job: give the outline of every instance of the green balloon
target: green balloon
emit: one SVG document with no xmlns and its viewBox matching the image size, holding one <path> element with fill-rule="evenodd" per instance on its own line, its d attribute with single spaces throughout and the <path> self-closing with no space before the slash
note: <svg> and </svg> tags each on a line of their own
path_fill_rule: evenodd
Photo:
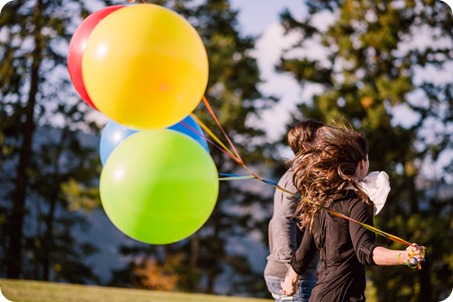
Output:
<svg viewBox="0 0 453 302">
<path fill-rule="evenodd" d="M 114 149 L 102 170 L 100 181 L 100 191 L 101 201 L 107 215 L 114 225 L 125 234 L 139 241 L 152 244 L 167 244 L 179 241 L 191 235 L 202 227 L 211 214 L 217 201 L 219 186 L 218 173 L 215 165 L 209 153 L 198 143 L 187 135 L 169 129 L 158 129 L 138 132 L 130 136 Z"/>
</svg>

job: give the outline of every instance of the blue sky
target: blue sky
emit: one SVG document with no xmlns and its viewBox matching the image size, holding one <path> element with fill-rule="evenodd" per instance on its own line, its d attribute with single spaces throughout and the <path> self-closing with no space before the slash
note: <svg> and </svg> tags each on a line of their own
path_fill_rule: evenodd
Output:
<svg viewBox="0 0 453 302">
<path fill-rule="evenodd" d="M 233 8 L 240 10 L 239 15 L 239 21 L 241 25 L 241 30 L 247 34 L 257 35 L 262 33 L 267 27 L 275 23 L 278 23 L 280 13 L 287 7 L 296 16 L 302 16 L 304 11 L 303 0 L 230 0 L 231 4 Z"/>
<path fill-rule="evenodd" d="M 291 37 L 284 37 L 282 29 L 279 24 L 279 15 L 286 9 L 290 10 L 294 17 L 301 19 L 306 13 L 306 9 L 304 5 L 304 0 L 230 0 L 231 6 L 239 11 L 238 19 L 241 33 L 247 35 L 252 35 L 258 37 L 254 53 L 261 71 L 261 76 L 263 83 L 258 87 L 262 93 L 272 95 L 278 97 L 280 101 L 271 111 L 263 112 L 260 117 L 260 120 L 250 121 L 260 128 L 264 125 L 269 139 L 274 140 L 279 139 L 286 129 L 286 124 L 290 119 L 289 113 L 295 110 L 295 103 L 302 98 L 308 98 L 313 90 L 302 91 L 294 79 L 288 75 L 276 74 L 273 67 L 278 63 L 282 50 L 293 40 Z"/>
</svg>

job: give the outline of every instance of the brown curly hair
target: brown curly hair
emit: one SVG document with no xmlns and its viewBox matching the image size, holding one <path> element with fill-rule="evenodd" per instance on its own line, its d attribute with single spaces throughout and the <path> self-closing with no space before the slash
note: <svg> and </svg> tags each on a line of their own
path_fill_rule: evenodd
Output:
<svg viewBox="0 0 453 302">
<path fill-rule="evenodd" d="M 323 126 L 317 132 L 316 137 L 309 146 L 308 148 L 299 152 L 292 162 L 292 167 L 294 171 L 293 182 L 299 194 L 303 197 L 297 206 L 295 214 L 301 221 L 303 227 L 311 228 L 316 214 L 322 209 L 316 205 L 324 206 L 327 201 L 334 201 L 341 198 L 345 198 L 349 194 L 353 188 L 358 196 L 368 203 L 370 202 L 367 196 L 357 184 L 355 177 L 355 172 L 360 161 L 367 159 L 368 149 L 368 144 L 365 135 L 361 133 L 343 126 Z M 310 203 L 303 199 L 309 199 Z"/>
</svg>

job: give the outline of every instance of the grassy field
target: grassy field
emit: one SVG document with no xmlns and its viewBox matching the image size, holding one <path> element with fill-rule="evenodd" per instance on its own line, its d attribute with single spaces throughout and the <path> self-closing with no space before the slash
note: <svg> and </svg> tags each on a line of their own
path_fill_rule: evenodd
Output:
<svg viewBox="0 0 453 302">
<path fill-rule="evenodd" d="M 108 302 L 191 302 L 270 302 L 273 300 L 265 299 L 261 299 L 210 295 L 169 292 L 115 288 L 95 286 L 77 285 L 73 285 L 35 281 L 0 279 L 0 288 L 4 297 L 14 302 Z M 4 301 L 0 295 L 0 302 Z"/>
</svg>

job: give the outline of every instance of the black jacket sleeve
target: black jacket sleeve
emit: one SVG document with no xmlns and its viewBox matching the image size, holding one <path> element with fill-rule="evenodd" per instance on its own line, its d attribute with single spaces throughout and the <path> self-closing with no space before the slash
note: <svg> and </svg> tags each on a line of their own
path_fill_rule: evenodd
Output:
<svg viewBox="0 0 453 302">
<path fill-rule="evenodd" d="M 375 235 L 372 231 L 367 229 L 356 222 L 350 221 L 349 224 L 350 235 L 354 248 L 357 257 L 360 263 L 365 265 L 374 264 L 373 257 L 373 251 L 376 247 L 375 242 Z M 373 220 L 373 206 L 365 203 L 362 201 L 358 201 L 352 205 L 350 209 L 349 217 L 358 221 L 374 227 Z"/>
<path fill-rule="evenodd" d="M 301 243 L 295 254 L 293 256 L 290 263 L 291 266 L 298 275 L 302 275 L 309 266 L 311 262 L 317 251 L 314 239 L 310 231 L 306 230 Z"/>
</svg>

